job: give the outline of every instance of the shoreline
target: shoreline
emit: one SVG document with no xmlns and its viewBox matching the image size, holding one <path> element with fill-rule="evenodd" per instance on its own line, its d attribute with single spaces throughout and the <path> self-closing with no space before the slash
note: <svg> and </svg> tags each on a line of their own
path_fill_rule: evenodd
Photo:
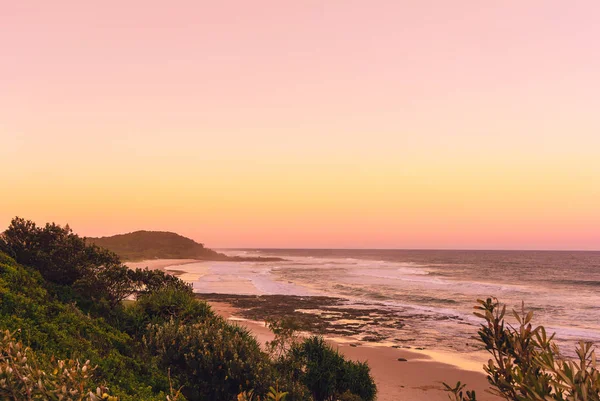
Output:
<svg viewBox="0 0 600 401">
<path fill-rule="evenodd" d="M 403 315 L 399 316 L 397 312 L 373 304 L 349 303 L 347 299 L 338 297 L 282 295 L 247 295 L 212 293 L 196 293 L 197 297 L 209 302 L 226 303 L 237 310 L 235 319 L 262 324 L 266 320 L 292 319 L 297 327 L 297 331 L 319 335 L 338 344 L 343 344 L 353 347 L 366 346 L 376 348 L 384 347 L 404 350 L 417 354 L 422 358 L 431 359 L 453 365 L 463 370 L 482 372 L 482 366 L 488 359 L 487 353 L 478 345 L 479 349 L 469 352 L 430 348 L 423 346 L 410 328 L 411 316 Z"/>
<path fill-rule="evenodd" d="M 267 318 L 276 319 L 293 315 L 294 319 L 300 318 L 299 331 L 304 334 L 323 335 L 327 342 L 349 359 L 368 362 L 378 389 L 377 401 L 448 401 L 448 394 L 443 389 L 443 382 L 453 385 L 460 381 L 476 392 L 480 401 L 497 401 L 501 399 L 485 391 L 490 388 L 483 370 L 484 360 L 474 360 L 458 352 L 432 350 L 408 345 L 413 338 L 399 338 L 389 339 L 376 336 L 382 331 L 373 330 L 371 339 L 358 326 L 371 325 L 378 329 L 387 326 L 400 328 L 403 323 L 391 314 L 372 308 L 353 308 L 344 304 L 345 299 L 322 296 L 263 295 L 210 294 L 196 293 L 197 297 L 209 303 L 215 312 L 230 322 L 248 328 L 262 346 L 274 337 L 264 323 Z M 188 274 L 183 267 L 187 264 L 206 261 L 193 259 L 159 259 L 129 263 L 130 268 L 147 267 L 151 269 L 159 269 L 178 276 L 185 280 Z M 235 288 L 227 288 L 234 293 Z M 331 313 L 332 308 L 339 311 Z"/>
<path fill-rule="evenodd" d="M 168 272 L 172 271 L 166 268 L 173 266 L 182 266 L 194 263 L 202 262 L 205 260 L 197 259 L 149 259 L 151 260 L 131 261 L 126 261 L 122 263 L 127 266 L 134 269 L 139 268 L 147 268 L 151 270 L 160 270 Z M 174 270 L 171 272 L 183 272 L 185 271 L 179 270 Z"/>
<path fill-rule="evenodd" d="M 325 337 L 326 341 L 349 359 L 368 362 L 378 389 L 377 401 L 437 401 L 448 400 L 448 394 L 443 389 L 443 382 L 453 385 L 458 381 L 467 384 L 469 388 L 477 392 L 479 401 L 499 401 L 499 398 L 485 392 L 489 387 L 482 366 L 476 372 L 473 366 L 466 366 L 462 368 L 450 363 L 453 357 L 450 353 L 441 359 L 441 354 L 433 351 L 424 351 L 395 348 L 385 344 L 365 343 L 359 345 L 352 341 L 346 341 L 342 338 L 336 337 Z M 207 300 L 215 312 L 230 322 L 246 328 L 253 334 L 261 346 L 273 339 L 273 335 L 266 326 L 264 322 L 243 318 L 244 310 L 227 301 Z M 199 299 L 205 299 L 202 294 L 198 294 Z"/>
<path fill-rule="evenodd" d="M 286 259 L 275 257 L 253 257 L 231 256 L 223 255 L 223 257 L 210 258 L 181 258 L 165 259 L 165 258 L 133 260 L 122 260 L 122 263 L 127 266 L 135 268 L 142 268 L 147 267 L 150 269 L 158 268 L 163 269 L 170 266 L 174 266 L 200 262 L 253 262 L 257 263 L 278 262 L 285 262 Z"/>
</svg>

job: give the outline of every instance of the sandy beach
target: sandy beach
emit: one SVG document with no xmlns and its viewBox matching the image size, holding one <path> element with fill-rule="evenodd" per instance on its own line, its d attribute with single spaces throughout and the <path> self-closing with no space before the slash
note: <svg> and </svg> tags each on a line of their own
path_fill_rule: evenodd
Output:
<svg viewBox="0 0 600 401">
<path fill-rule="evenodd" d="M 148 268 L 152 270 L 158 269 L 160 270 L 164 270 L 168 267 L 173 266 L 179 266 L 191 263 L 199 262 L 195 259 L 150 259 L 152 260 L 132 261 L 128 261 L 124 263 L 131 268 Z"/>
<path fill-rule="evenodd" d="M 453 384 L 460 381 L 476 391 L 481 401 L 494 401 L 500 399 L 484 391 L 489 387 L 482 368 L 484 358 L 478 361 L 464 357 L 460 353 L 442 352 L 427 350 L 404 349 L 386 342 L 372 342 L 358 341 L 354 338 L 336 335 L 324 335 L 328 342 L 348 358 L 369 363 L 378 388 L 378 401 L 440 401 L 448 399 L 448 394 L 443 391 L 443 382 Z M 260 309 L 240 306 L 256 296 L 236 296 L 235 293 L 247 293 L 248 282 L 240 281 L 237 286 L 231 281 L 220 283 L 226 286 L 220 294 L 197 294 L 201 298 L 207 300 L 215 312 L 232 322 L 248 328 L 262 345 L 273 338 L 272 334 L 265 325 Z M 192 281 L 200 274 L 209 274 L 208 269 L 193 274 L 185 272 L 185 265 L 200 261 L 186 260 L 152 260 L 128 263 L 129 267 L 145 267 L 173 272 L 182 278 Z M 261 311 L 267 316 L 272 315 L 272 310 L 283 307 L 281 300 L 272 300 L 268 310 Z"/>
<path fill-rule="evenodd" d="M 379 401 L 437 401 L 448 400 L 448 394 L 443 391 L 443 382 L 453 384 L 459 381 L 467 384 L 478 393 L 478 399 L 485 401 L 496 401 L 500 399 L 484 391 L 489 387 L 485 377 L 482 373 L 478 372 L 472 364 L 468 365 L 463 368 L 449 363 L 444 363 L 423 352 L 416 352 L 384 346 L 370 345 L 350 346 L 351 343 L 329 339 L 329 343 L 347 357 L 354 360 L 368 362 L 377 385 Z M 240 317 L 242 311 L 228 303 L 223 302 L 209 301 L 214 311 L 230 321 L 248 328 L 262 345 L 274 337 L 263 322 L 248 320 Z M 452 357 L 447 355 L 445 361 L 450 361 Z M 460 363 L 460 359 L 456 357 L 455 362 Z"/>
</svg>

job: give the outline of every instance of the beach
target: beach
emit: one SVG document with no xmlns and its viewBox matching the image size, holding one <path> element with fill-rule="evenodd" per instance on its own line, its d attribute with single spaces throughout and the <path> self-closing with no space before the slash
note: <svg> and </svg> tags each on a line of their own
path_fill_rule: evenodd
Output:
<svg viewBox="0 0 600 401">
<path fill-rule="evenodd" d="M 478 400 L 487 401 L 495 401 L 501 399 L 484 392 L 489 387 L 482 368 L 475 372 L 476 364 L 469 364 L 462 367 L 451 362 L 461 363 L 461 358 L 457 354 L 453 360 L 452 355 L 436 355 L 429 355 L 425 352 L 416 352 L 403 349 L 393 348 L 389 345 L 363 344 L 357 345 L 354 341 L 348 342 L 340 338 L 336 339 L 328 338 L 329 344 L 340 351 L 347 358 L 358 361 L 367 361 L 370 367 L 378 389 L 378 401 L 437 401 L 448 400 L 448 395 L 443 389 L 443 382 L 454 385 L 458 380 L 466 384 L 478 393 Z M 227 302 L 209 301 L 214 311 L 230 321 L 248 328 L 255 336 L 261 345 L 273 338 L 272 334 L 263 322 L 243 318 L 243 311 Z"/>
<path fill-rule="evenodd" d="M 368 250 L 283 249 L 221 250 L 225 255 L 244 258 L 277 257 L 283 260 L 266 262 L 238 261 L 150 260 L 129 265 L 165 269 L 191 284 L 196 293 L 247 296 L 229 299 L 251 319 L 261 319 L 259 304 L 252 306 L 252 296 L 266 297 L 271 304 L 285 302 L 285 314 L 294 314 L 294 319 L 311 321 L 310 330 L 326 335 L 349 337 L 353 341 L 363 341 L 367 337 L 383 343 L 449 355 L 459 355 L 465 360 L 481 363 L 488 359 L 475 337 L 482 319 L 472 315 L 478 299 L 497 297 L 508 309 L 520 310 L 524 301 L 525 309 L 534 312 L 534 324 L 544 326 L 549 333 L 556 333 L 555 340 L 564 356 L 575 357 L 575 345 L 581 340 L 600 343 L 600 295 L 597 290 L 600 283 L 600 252 L 552 251 Z M 271 309 L 269 313 L 278 313 L 278 309 Z"/>
<path fill-rule="evenodd" d="M 349 359 L 368 362 L 378 388 L 378 401 L 427 401 L 448 400 L 448 394 L 443 391 L 443 382 L 453 385 L 459 380 L 477 392 L 479 401 L 491 401 L 500 399 L 484 391 L 489 387 L 482 368 L 486 356 L 482 353 L 466 356 L 458 352 L 444 352 L 410 345 L 412 341 L 390 341 L 376 336 L 377 331 L 370 337 L 359 331 L 356 322 L 360 319 L 367 321 L 366 316 L 375 316 L 367 322 L 374 326 L 403 326 L 405 322 L 394 322 L 391 314 L 384 311 L 375 311 L 372 306 L 348 307 L 341 298 L 317 296 L 265 295 L 253 293 L 247 280 L 240 278 L 237 288 L 234 278 L 219 279 L 211 276 L 210 263 L 190 260 L 152 260 L 127 264 L 131 267 L 145 267 L 164 270 L 196 282 L 201 278 L 212 284 L 206 290 L 219 289 L 218 293 L 206 293 L 196 284 L 195 289 L 199 298 L 206 300 L 217 313 L 229 321 L 248 328 L 262 346 L 274 337 L 265 324 L 265 319 L 276 319 L 283 316 L 299 317 L 301 334 L 305 336 L 312 334 L 323 335 L 332 347 L 336 348 Z M 190 269 L 203 265 L 203 269 Z"/>
</svg>

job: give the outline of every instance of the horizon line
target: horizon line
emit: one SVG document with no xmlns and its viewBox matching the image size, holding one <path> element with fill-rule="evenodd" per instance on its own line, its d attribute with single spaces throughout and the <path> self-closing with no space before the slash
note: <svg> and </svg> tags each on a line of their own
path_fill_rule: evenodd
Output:
<svg viewBox="0 0 600 401">
<path fill-rule="evenodd" d="M 500 248 L 494 249 L 487 249 L 449 248 L 333 248 L 313 247 L 303 248 L 287 247 L 283 248 L 279 247 L 274 248 L 268 247 L 214 247 L 213 250 L 329 250 L 338 251 L 366 250 L 389 251 L 474 251 L 487 252 L 491 251 L 502 252 L 600 252 L 600 249 L 515 249 L 504 249 Z"/>
</svg>

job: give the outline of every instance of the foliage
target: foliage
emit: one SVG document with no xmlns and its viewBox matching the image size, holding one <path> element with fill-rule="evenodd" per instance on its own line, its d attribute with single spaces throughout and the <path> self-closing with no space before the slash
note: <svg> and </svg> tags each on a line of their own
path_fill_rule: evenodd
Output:
<svg viewBox="0 0 600 401">
<path fill-rule="evenodd" d="M 167 285 L 183 289 L 187 287 L 184 282 L 159 270 L 140 269 L 132 270 L 123 265 L 116 254 L 92 244 L 87 244 L 85 240 L 73 233 L 70 228 L 48 223 L 45 227 L 38 227 L 34 222 L 15 217 L 5 232 L 0 235 L 0 250 L 11 256 L 19 263 L 37 269 L 48 283 L 47 288 L 60 295 L 64 301 L 77 301 L 82 308 L 98 311 L 104 304 L 109 311 L 119 305 L 121 301 L 134 294 L 154 291 Z"/>
<path fill-rule="evenodd" d="M 375 388 L 367 365 L 348 361 L 318 338 L 300 341 L 292 322 L 269 322 L 276 338 L 269 345 L 269 353 L 263 352 L 248 331 L 215 315 L 206 302 L 197 300 L 188 284 L 162 271 L 127 268 L 114 253 L 88 243 L 66 227 L 50 224 L 40 228 L 28 220 L 14 218 L 7 230 L 0 235 L 0 329 L 10 331 L 18 340 L 7 334 L 0 344 L 0 398 L 20 400 L 50 399 L 92 401 L 99 399 L 162 401 L 209 400 L 309 401 L 314 393 L 318 400 L 374 400 Z M 131 295 L 137 300 L 123 303 Z"/>
<path fill-rule="evenodd" d="M 364 401 L 373 401 L 376 396 L 376 388 L 367 363 L 348 361 L 324 341 L 322 337 L 312 336 L 293 348 L 291 352 L 291 359 L 301 361 L 301 368 L 297 374 L 308 389 L 315 401 L 329 401 L 337 399 L 343 395 L 347 397 L 352 393 Z"/>
<path fill-rule="evenodd" d="M 284 387 L 287 386 L 291 400 L 302 400 L 311 399 L 317 401 L 329 401 L 343 398 L 350 399 L 356 399 L 364 401 L 375 400 L 376 388 L 367 363 L 347 361 L 341 354 L 326 343 L 322 337 L 312 336 L 301 342 L 296 340 L 292 341 L 287 352 L 277 360 L 276 365 L 280 373 L 279 377 Z M 294 338 L 287 333 L 285 337 Z"/>
<path fill-rule="evenodd" d="M 260 401 L 260 396 L 256 395 L 255 396 L 254 390 L 248 390 L 246 391 L 240 392 L 237 396 L 237 401 Z"/>
<path fill-rule="evenodd" d="M 120 327 L 125 331 L 136 338 L 140 339 L 146 332 L 150 324 L 155 325 L 160 325 L 173 319 L 179 324 L 196 323 L 215 316 L 210 307 L 206 302 L 196 299 L 193 293 L 187 290 L 168 285 L 161 289 L 143 294 L 138 297 L 136 302 L 125 310 Z"/>
<path fill-rule="evenodd" d="M 450 392 L 449 396 L 450 400 L 459 401 L 476 401 L 476 395 L 475 391 L 471 390 L 465 390 L 467 384 L 462 384 L 459 380 L 454 387 L 452 387 L 444 382 L 445 391 Z"/>
<path fill-rule="evenodd" d="M 188 400 L 226 400 L 235 398 L 241 391 L 253 389 L 257 395 L 265 395 L 273 373 L 269 359 L 260 349 L 258 344 L 246 329 L 228 324 L 220 317 L 213 317 L 202 323 L 180 325 L 175 320 L 159 325 L 152 325 L 144 339 L 149 352 L 157 355 L 160 366 L 169 367 L 173 375 L 183 386 L 182 392 Z"/>
<path fill-rule="evenodd" d="M 286 400 L 291 401 L 302 401 L 311 400 L 310 392 L 302 380 L 306 367 L 305 362 L 298 351 L 301 342 L 301 338 L 296 331 L 297 327 L 296 323 L 290 319 L 285 319 L 281 320 L 272 320 L 267 322 L 267 327 L 271 330 L 274 335 L 274 339 L 265 344 L 270 355 L 277 373 L 276 381 L 280 387 L 286 389 Z"/>
<path fill-rule="evenodd" d="M 347 391 L 342 394 L 338 396 L 336 401 L 363 401 L 363 399 L 359 396 L 347 390 Z"/>
<path fill-rule="evenodd" d="M 521 311 L 511 313 L 518 324 L 515 328 L 505 322 L 506 308 L 495 299 L 488 298 L 486 301 L 478 300 L 475 315 L 484 320 L 478 332 L 479 338 L 492 357 L 484 367 L 489 382 L 492 386 L 492 392 L 507 400 L 514 401 L 600 401 L 600 374 L 597 367 L 595 352 L 591 343 L 580 342 L 576 349 L 577 359 L 573 361 L 563 358 L 552 336 L 548 336 L 543 326 L 532 327 L 533 312 L 526 313 L 523 305 Z M 476 401 L 476 394 L 471 391 L 464 391 L 465 386 L 459 383 L 454 387 L 446 386 L 452 400 L 459 401 Z"/>
<path fill-rule="evenodd" d="M 376 387 L 370 373 L 370 369 L 366 363 L 348 361 L 337 351 L 325 343 L 322 337 L 314 336 L 302 340 L 296 332 L 297 325 L 289 318 L 277 321 L 270 321 L 266 323 L 274 335 L 274 339 L 266 344 L 275 365 L 278 374 L 277 381 L 287 392 L 287 396 L 290 401 L 296 401 L 313 400 L 318 401 L 331 400 L 366 401 L 375 400 Z"/>
<path fill-rule="evenodd" d="M 255 394 L 254 390 L 250 390 L 239 393 L 237 397 L 237 401 L 261 401 L 261 399 L 267 401 L 286 401 L 288 393 L 286 392 L 282 392 L 277 389 L 273 387 L 270 387 L 268 392 L 266 396 L 262 399 L 260 396 Z"/>
<path fill-rule="evenodd" d="M 92 381 L 95 386 L 108 382 L 114 395 L 119 395 L 121 400 L 133 399 L 137 400 L 142 395 L 144 400 L 165 399 L 160 394 L 161 390 L 168 391 L 167 371 L 159 371 L 156 366 L 147 363 L 144 355 L 138 352 L 136 343 L 125 333 L 108 323 L 104 318 L 91 316 L 84 313 L 74 304 L 61 302 L 55 298 L 43 287 L 44 281 L 39 272 L 19 265 L 0 252 L 0 328 L 17 333 L 20 339 L 34 351 L 64 359 L 89 359 L 96 368 Z"/>
<path fill-rule="evenodd" d="M 288 394 L 287 392 L 282 392 L 277 389 L 273 387 L 270 387 L 266 399 L 270 401 L 285 401 Z"/>
<path fill-rule="evenodd" d="M 193 293 L 191 286 L 178 278 L 161 270 L 151 270 L 147 268 L 143 269 L 138 268 L 136 269 L 128 269 L 128 278 L 131 280 L 134 291 L 132 292 L 138 295 L 152 293 L 168 287 L 174 289 L 191 294 Z"/>
<path fill-rule="evenodd" d="M 115 254 L 92 245 L 87 245 L 83 239 L 73 233 L 71 229 L 67 226 L 63 228 L 53 223 L 49 223 L 44 227 L 37 227 L 34 222 L 17 217 L 12 220 L 10 225 L 0 236 L 0 250 L 12 257 L 20 264 L 34 267 L 40 271 L 45 280 L 61 285 L 72 285 L 93 269 L 101 266 L 108 267 L 119 264 L 119 259 Z"/>
<path fill-rule="evenodd" d="M 81 401 L 85 400 L 94 401 L 102 399 L 109 401 L 116 401 L 117 398 L 109 395 L 106 388 L 98 387 L 95 392 L 91 390 L 90 380 L 94 370 L 89 361 L 82 363 L 76 360 L 58 360 L 52 359 L 44 364 L 39 361 L 35 353 L 29 348 L 14 339 L 12 333 L 5 331 L 0 339 L 0 398 L 18 401 L 41 400 L 74 400 Z"/>
<path fill-rule="evenodd" d="M 293 319 L 284 319 L 280 320 L 270 320 L 266 322 L 267 327 L 274 335 L 274 340 L 266 342 L 267 349 L 274 358 L 281 358 L 298 342 L 300 337 L 297 332 L 298 326 Z"/>
</svg>

